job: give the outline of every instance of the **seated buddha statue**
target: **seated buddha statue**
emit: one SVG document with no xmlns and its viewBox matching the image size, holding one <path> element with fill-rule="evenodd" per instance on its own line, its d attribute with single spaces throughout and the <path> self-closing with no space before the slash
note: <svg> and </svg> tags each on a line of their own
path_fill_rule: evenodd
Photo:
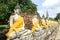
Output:
<svg viewBox="0 0 60 40">
<path fill-rule="evenodd" d="M 9 21 L 10 27 L 10 28 L 8 32 L 7 31 L 6 35 L 8 38 L 12 32 L 15 31 L 19 31 L 20 29 L 24 29 L 24 21 L 23 16 L 22 18 L 19 14 L 20 12 L 20 8 L 18 4 L 17 5 L 14 10 L 14 14 L 13 12 L 11 16 L 10 17 L 10 21 L 9 19 L 10 23 Z M 13 34 L 12 33 L 12 35 L 13 35 Z"/>
<path fill-rule="evenodd" d="M 15 6 L 14 12 L 10 17 L 10 28 L 8 32 L 6 33 L 7 39 L 8 40 L 33 40 L 32 34 L 30 30 L 26 29 L 25 29 L 24 25 L 25 26 L 23 17 L 19 15 L 21 14 L 19 14 L 20 12 L 20 6 L 17 4 L 16 8 Z M 29 35 L 28 36 L 28 34 L 29 34 Z"/>
</svg>

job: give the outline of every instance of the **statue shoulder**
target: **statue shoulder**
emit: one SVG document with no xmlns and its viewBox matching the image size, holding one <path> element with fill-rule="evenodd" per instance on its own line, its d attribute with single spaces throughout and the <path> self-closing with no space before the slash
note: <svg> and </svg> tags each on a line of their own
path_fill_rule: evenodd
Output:
<svg viewBox="0 0 60 40">
<path fill-rule="evenodd" d="M 11 19 L 15 16 L 13 15 L 11 15 L 10 18 Z"/>
</svg>

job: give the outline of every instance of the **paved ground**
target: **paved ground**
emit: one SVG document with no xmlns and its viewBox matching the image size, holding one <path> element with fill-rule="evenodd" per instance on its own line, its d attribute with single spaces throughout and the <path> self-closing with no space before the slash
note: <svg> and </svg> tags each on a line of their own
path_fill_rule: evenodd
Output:
<svg viewBox="0 0 60 40">
<path fill-rule="evenodd" d="M 55 40 L 60 40 L 60 26 L 59 26 L 57 34 Z"/>
</svg>

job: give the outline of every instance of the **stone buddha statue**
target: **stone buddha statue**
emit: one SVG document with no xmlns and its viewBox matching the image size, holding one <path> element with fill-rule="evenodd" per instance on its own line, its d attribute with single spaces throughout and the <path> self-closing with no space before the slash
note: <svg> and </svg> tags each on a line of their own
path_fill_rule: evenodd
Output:
<svg viewBox="0 0 60 40">
<path fill-rule="evenodd" d="M 30 30 L 24 28 L 24 21 L 23 16 L 22 18 L 19 14 L 21 10 L 20 9 L 20 5 L 19 7 L 18 2 L 16 6 L 15 5 L 14 13 L 12 13 L 12 15 L 10 17 L 10 27 L 9 32 L 5 35 L 8 37 L 7 40 L 30 40 L 28 39 L 33 40 L 32 34 Z"/>
<path fill-rule="evenodd" d="M 32 24 L 33 22 L 32 31 L 31 29 L 34 39 L 36 40 L 40 40 L 40 36 L 42 32 L 43 33 L 43 31 L 42 31 L 40 26 L 39 23 L 39 18 L 38 20 L 37 15 L 35 15 L 34 17 L 33 15 Z"/>
<path fill-rule="evenodd" d="M 10 16 L 10 20 L 9 20 L 10 21 L 9 24 L 10 24 L 10 28 L 8 33 L 6 33 L 6 35 L 8 37 L 12 36 L 15 33 L 15 31 L 18 31 L 18 29 L 20 30 L 20 29 L 24 29 L 24 20 L 23 20 L 23 17 L 20 16 L 19 14 L 21 10 L 20 10 L 20 7 L 19 4 L 17 3 L 17 5 L 15 6 L 14 12 L 12 13 L 12 15 Z M 14 36 L 16 36 L 15 34 Z M 20 22 L 22 22 L 20 23 Z M 20 25 L 18 26 L 18 25 Z M 21 23 L 22 23 L 22 24 Z M 21 24 L 21 25 L 20 24 Z M 12 33 L 13 32 L 13 33 Z"/>
<path fill-rule="evenodd" d="M 12 15 L 10 17 L 10 28 L 13 24 L 15 20 L 16 22 L 16 20 L 18 17 L 21 10 L 19 4 L 17 3 L 16 7 L 15 5 L 14 13 L 12 13 Z"/>
<path fill-rule="evenodd" d="M 32 31 L 35 31 L 35 30 L 40 30 L 39 21 L 37 17 L 37 15 L 35 15 L 33 16 L 32 23 L 33 23 L 33 25 L 35 25 L 35 26 L 32 26 Z M 35 26 L 36 26 L 36 27 Z M 35 27 L 35 28 L 34 28 Z M 34 30 L 33 29 L 34 29 Z"/>
</svg>

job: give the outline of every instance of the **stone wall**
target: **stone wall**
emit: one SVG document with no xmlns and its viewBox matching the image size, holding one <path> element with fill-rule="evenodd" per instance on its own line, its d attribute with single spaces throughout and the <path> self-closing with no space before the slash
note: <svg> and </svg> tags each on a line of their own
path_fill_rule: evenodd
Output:
<svg viewBox="0 0 60 40">
<path fill-rule="evenodd" d="M 31 28 L 33 24 L 32 23 L 32 19 L 35 14 L 31 14 L 21 13 L 20 15 L 24 18 L 25 28 L 31 29 Z M 39 16 L 38 19 L 40 20 Z M 40 22 L 40 21 L 39 20 L 39 22 Z"/>
</svg>

